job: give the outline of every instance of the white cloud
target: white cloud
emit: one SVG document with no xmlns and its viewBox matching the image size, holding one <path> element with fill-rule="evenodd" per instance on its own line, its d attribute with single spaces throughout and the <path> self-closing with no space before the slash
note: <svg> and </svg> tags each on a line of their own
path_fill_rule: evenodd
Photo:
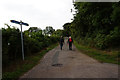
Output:
<svg viewBox="0 0 120 80">
<path fill-rule="evenodd" d="M 18 26 L 19 28 L 19 25 L 14 25 L 16 24 L 10 23 L 11 18 L 12 19 L 17 20 L 21 20 L 30 24 L 30 26 L 34 26 L 39 27 L 43 29 L 47 26 L 51 26 L 55 29 L 61 29 L 63 24 L 70 21 L 72 17 L 72 14 L 70 13 L 70 9 L 73 8 L 72 5 L 72 0 L 2 0 L 0 4 L 0 11 L 1 9 L 0 16 L 1 16 L 0 23 L 0 27 L 4 27 L 4 23 L 7 23 L 14 26 Z M 23 29 L 25 30 L 29 28 L 24 26 Z"/>
</svg>

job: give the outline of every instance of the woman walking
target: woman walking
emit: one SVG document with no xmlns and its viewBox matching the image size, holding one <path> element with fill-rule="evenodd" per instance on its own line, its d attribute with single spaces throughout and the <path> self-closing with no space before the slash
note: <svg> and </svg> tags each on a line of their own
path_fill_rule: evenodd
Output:
<svg viewBox="0 0 120 80">
<path fill-rule="evenodd" d="M 71 37 L 71 35 L 68 40 L 69 46 L 69 50 L 72 50 L 72 46 L 73 40 Z"/>
</svg>

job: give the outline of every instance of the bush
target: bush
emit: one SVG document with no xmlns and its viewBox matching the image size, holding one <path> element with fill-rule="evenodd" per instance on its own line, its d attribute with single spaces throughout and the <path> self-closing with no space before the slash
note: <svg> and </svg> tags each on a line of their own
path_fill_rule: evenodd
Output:
<svg viewBox="0 0 120 80">
<path fill-rule="evenodd" d="M 120 40 L 120 28 L 119 27 L 115 27 L 114 30 L 111 31 L 110 34 L 105 37 L 105 39 L 107 47 L 116 47 L 120 46 L 120 43 L 118 43 Z"/>
<path fill-rule="evenodd" d="M 8 66 L 8 63 L 10 63 L 14 61 L 15 60 L 22 58 L 21 53 L 21 37 L 19 29 L 11 28 L 10 27 L 6 29 L 3 28 L 2 31 L 2 38 L 3 38 L 2 42 L 2 46 L 3 50 L 2 49 L 3 56 L 2 54 L 3 58 L 3 66 L 6 67 Z M 57 42 L 58 41 L 58 37 L 49 36 L 45 36 L 41 33 L 43 32 L 31 32 L 30 35 L 31 33 L 31 37 L 29 36 L 29 31 L 25 31 L 23 34 L 24 46 L 24 50 L 25 56 L 28 56 L 36 53 L 49 46 Z"/>
</svg>

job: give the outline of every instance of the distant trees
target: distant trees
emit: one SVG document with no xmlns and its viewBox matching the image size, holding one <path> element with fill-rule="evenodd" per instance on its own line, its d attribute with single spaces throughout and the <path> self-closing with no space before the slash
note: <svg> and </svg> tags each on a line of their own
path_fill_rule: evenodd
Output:
<svg viewBox="0 0 120 80">
<path fill-rule="evenodd" d="M 27 30 L 30 32 L 40 32 L 43 31 L 39 28 L 35 27 L 31 27 Z"/>
<path fill-rule="evenodd" d="M 48 26 L 47 25 L 46 29 L 43 30 L 43 34 L 46 35 L 50 35 L 48 36 L 52 35 L 52 33 L 56 30 L 52 28 L 54 27 Z"/>
<path fill-rule="evenodd" d="M 53 32 L 52 36 L 58 36 L 59 37 L 64 35 L 63 30 L 59 29 L 57 29 L 57 30 Z"/>
<path fill-rule="evenodd" d="M 119 44 L 120 38 L 120 2 L 116 3 L 103 3 L 105 2 L 97 3 L 81 2 L 77 3 L 74 3 L 74 6 L 76 10 L 76 13 L 72 22 L 70 24 L 68 29 L 67 27 L 67 30 L 65 25 L 63 26 L 66 34 L 69 32 L 71 32 L 71 34 L 77 42 L 94 47 L 101 49 L 104 49 L 112 47 L 116 47 L 120 46 L 120 42 Z"/>
<path fill-rule="evenodd" d="M 66 23 L 63 25 L 64 31 L 63 32 L 64 36 L 65 36 L 69 37 L 71 34 L 70 27 L 71 29 L 71 23 Z"/>
</svg>

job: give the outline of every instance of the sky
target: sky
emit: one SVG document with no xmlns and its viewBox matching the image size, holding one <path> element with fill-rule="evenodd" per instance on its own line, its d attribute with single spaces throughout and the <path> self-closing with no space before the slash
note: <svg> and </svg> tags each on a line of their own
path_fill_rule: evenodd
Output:
<svg viewBox="0 0 120 80">
<path fill-rule="evenodd" d="M 71 12 L 72 7 L 73 9 L 73 5 L 72 0 L 1 0 L 0 3 L 0 29 L 1 27 L 6 28 L 7 26 L 3 25 L 6 23 L 12 26 L 16 26 L 15 27 L 20 29 L 20 25 L 13 23 L 10 22 L 10 20 L 14 20 L 18 21 L 22 20 L 24 22 L 29 24 L 29 26 L 23 26 L 23 31 L 29 29 L 29 27 L 37 27 L 43 29 L 45 29 L 46 26 L 51 26 L 55 29 L 63 29 L 62 25 L 63 26 L 66 23 L 71 22 L 72 17 L 73 19 L 73 14 Z"/>
</svg>

